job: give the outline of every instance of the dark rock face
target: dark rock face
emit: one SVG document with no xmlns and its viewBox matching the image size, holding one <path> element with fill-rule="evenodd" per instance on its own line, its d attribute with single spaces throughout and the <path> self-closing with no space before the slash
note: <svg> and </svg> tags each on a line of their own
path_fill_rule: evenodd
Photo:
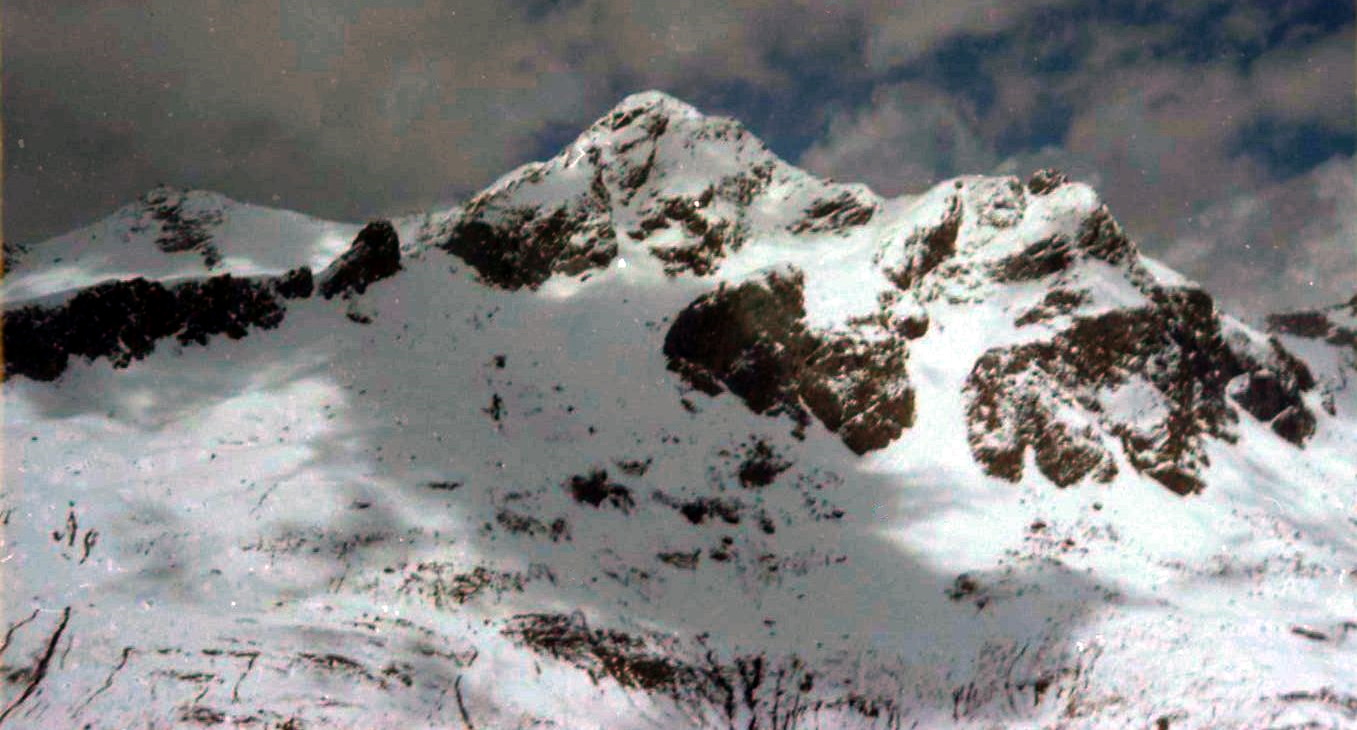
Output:
<svg viewBox="0 0 1357 730">
<path fill-rule="evenodd" d="M 1315 417 L 1306 408 L 1292 405 L 1286 408 L 1272 420 L 1270 425 L 1273 431 L 1286 440 L 1294 444 L 1300 445 L 1315 433 L 1316 425 Z"/>
<path fill-rule="evenodd" d="M 898 254 L 888 249 L 881 256 L 899 257 L 895 263 L 886 262 L 882 269 L 894 284 L 902 290 L 907 290 L 955 253 L 957 240 L 962 220 L 962 203 L 959 197 L 953 196 L 949 202 L 947 212 L 939 223 L 915 232 L 903 241 Z"/>
<path fill-rule="evenodd" d="M 1342 326 L 1334 321 L 1332 315 L 1345 313 L 1350 317 L 1357 317 L 1357 296 L 1348 302 L 1318 310 L 1310 310 L 1268 315 L 1266 321 L 1267 331 L 1309 339 L 1322 339 L 1330 344 L 1340 347 L 1349 347 L 1357 354 L 1357 327 Z"/>
<path fill-rule="evenodd" d="M 1046 294 L 1038 305 L 1020 315 L 1014 322 L 1019 326 L 1025 326 L 1052 319 L 1058 316 L 1070 313 L 1089 301 L 1089 295 L 1086 291 L 1063 289 L 1052 289 Z"/>
<path fill-rule="evenodd" d="M 1315 310 L 1268 315 L 1266 319 L 1267 327 L 1269 331 L 1281 334 L 1286 334 L 1309 339 L 1315 339 L 1327 337 L 1335 326 L 1324 312 Z"/>
<path fill-rule="evenodd" d="M 508 619 L 501 633 L 510 640 L 534 652 L 552 657 L 585 673 L 597 684 L 609 680 L 624 688 L 671 698 L 690 709 L 695 717 L 709 718 L 711 726 L 761 728 L 794 728 L 810 708 L 824 705 L 863 718 L 862 725 L 900 718 L 901 711 L 891 700 L 854 691 L 838 699 L 822 700 L 811 694 L 823 680 L 806 660 L 796 655 L 776 657 L 761 653 L 736 655 L 722 661 L 708 645 L 703 634 L 694 643 L 682 639 L 677 635 L 634 629 L 628 631 L 592 626 L 581 611 L 569 615 L 558 613 L 523 613 Z M 660 560 L 675 567 L 690 570 L 696 568 L 700 553 L 661 553 Z M 771 718 L 765 725 L 759 718 Z"/>
<path fill-rule="evenodd" d="M 682 245 L 665 247 L 651 246 L 651 254 L 663 262 L 666 274 L 673 276 L 686 272 L 701 276 L 712 273 L 729 248 L 738 248 L 741 242 L 733 223 L 727 220 L 712 220 L 702 213 L 715 197 L 715 188 L 709 187 L 696 198 L 678 196 L 661 199 L 659 209 L 641 220 L 639 233 L 633 236 L 644 239 L 655 231 L 669 228 L 673 225 L 680 227 L 689 241 Z"/>
<path fill-rule="evenodd" d="M 713 272 L 728 253 L 737 250 L 743 245 L 746 235 L 744 212 L 756 196 L 766 188 L 772 177 L 772 167 L 767 165 L 756 165 L 747 172 L 726 177 L 708 186 L 698 195 L 661 197 L 651 206 L 642 209 L 639 227 L 628 234 L 643 241 L 658 230 L 677 229 L 685 240 L 678 245 L 650 246 L 650 253 L 663 262 L 666 275 L 675 276 L 685 273 L 704 276 Z M 719 200 L 730 204 L 735 213 L 725 217 L 711 213 L 712 202 Z"/>
<path fill-rule="evenodd" d="M 212 335 L 223 334 L 234 340 L 247 336 L 249 327 L 272 329 L 282 322 L 285 311 L 271 281 L 258 282 L 224 275 L 201 281 L 185 282 L 174 289 L 183 323 L 175 338 L 182 344 L 194 342 L 205 346 Z"/>
<path fill-rule="evenodd" d="M 651 178 L 657 167 L 657 142 L 669 127 L 669 118 L 661 113 L 654 113 L 642 106 L 627 111 L 617 118 L 624 123 L 614 126 L 605 120 L 605 124 L 614 132 L 629 126 L 639 118 L 644 134 L 624 143 L 616 151 L 621 154 L 614 163 L 615 183 L 620 192 L 623 204 L 629 203 L 636 194 Z M 637 160 L 628 153 L 637 146 L 648 146 L 649 150 L 643 159 Z"/>
<path fill-rule="evenodd" d="M 395 229 L 387 220 L 369 222 L 359 233 L 348 250 L 326 268 L 319 276 L 318 289 L 327 300 L 339 295 L 363 294 L 370 284 L 394 275 L 401 270 L 399 242 Z"/>
<path fill-rule="evenodd" d="M 230 274 L 168 286 L 142 278 L 104 283 L 81 291 L 64 304 L 53 307 L 30 306 L 4 312 L 5 376 L 21 375 L 40 381 L 56 380 L 65 370 L 71 355 L 88 359 L 107 358 L 115 368 L 123 368 L 153 352 L 157 341 L 173 336 L 180 343 L 205 345 L 213 335 L 222 334 L 237 340 L 247 335 L 250 327 L 270 329 L 280 324 L 286 312 L 281 300 L 301 294 L 301 282 L 310 282 L 310 271 L 304 267 L 277 278 L 237 278 Z"/>
<path fill-rule="evenodd" d="M 212 243 L 212 231 L 223 221 L 220 210 L 192 211 L 185 207 L 185 192 L 168 187 L 159 187 L 141 196 L 139 201 L 150 221 L 132 226 L 132 232 L 143 233 L 153 227 L 158 228 L 155 243 L 165 253 L 195 252 L 201 255 L 207 267 L 211 268 L 220 263 L 221 253 Z"/>
<path fill-rule="evenodd" d="M 790 226 L 789 230 L 794 233 L 838 232 L 852 227 L 864 225 L 870 221 L 876 212 L 876 205 L 858 200 L 852 193 L 845 191 L 837 196 L 816 200 L 804 213 L 802 218 Z"/>
<path fill-rule="evenodd" d="M 1019 253 L 992 264 L 992 275 L 997 282 L 1008 283 L 1035 280 L 1064 271 L 1080 256 L 1086 256 L 1112 264 L 1120 264 L 1135 254 L 1134 245 L 1126 238 L 1119 225 L 1111 216 L 1106 207 L 1102 206 L 1083 222 L 1074 241 L 1058 235 L 1035 242 Z"/>
<path fill-rule="evenodd" d="M 1126 237 L 1120 225 L 1112 216 L 1106 205 L 1102 205 L 1082 223 L 1075 245 L 1076 249 L 1093 258 L 1098 259 L 1110 264 L 1119 264 L 1137 254 L 1136 246 Z"/>
<path fill-rule="evenodd" d="M 993 264 L 993 275 L 997 281 L 1007 283 L 1033 280 L 1043 278 L 1065 270 L 1074 259 L 1075 253 L 1070 242 L 1059 236 L 1052 236 L 1032 244 L 1021 252 Z"/>
<path fill-rule="evenodd" d="M 0 278 L 7 274 L 27 255 L 28 251 L 27 247 L 8 241 L 4 241 L 0 246 Z"/>
<path fill-rule="evenodd" d="M 1027 183 L 1027 190 L 1034 195 L 1044 195 L 1067 183 L 1069 178 L 1061 171 L 1050 168 L 1035 171 Z"/>
<path fill-rule="evenodd" d="M 1295 388 L 1294 383 L 1285 383 L 1277 373 L 1265 369 L 1252 373 L 1247 373 L 1238 379 L 1239 387 L 1231 389 L 1230 396 L 1245 409 L 1263 421 L 1270 421 L 1292 404 Z"/>
<path fill-rule="evenodd" d="M 903 337 L 872 342 L 851 331 L 827 333 L 812 332 L 804 323 L 803 279 L 799 271 L 718 290 L 695 301 L 676 318 L 667 335 L 664 350 L 670 368 L 696 388 L 714 396 L 727 387 L 757 414 L 789 415 L 804 429 L 810 412 L 858 454 L 885 447 L 914 422 L 914 395 L 905 371 L 907 352 Z"/>
<path fill-rule="evenodd" d="M 618 253 L 609 207 L 610 193 L 598 174 L 587 192 L 554 208 L 515 206 L 507 202 L 518 186 L 535 184 L 536 178 L 530 175 L 515 184 L 475 197 L 451 228 L 441 247 L 469 264 L 487 284 L 509 290 L 524 288 L 536 289 L 554 274 L 578 275 L 590 269 L 607 267 Z"/>
<path fill-rule="evenodd" d="M 1199 473 L 1207 464 L 1203 438 L 1214 437 L 1233 442 L 1237 414 L 1230 401 L 1264 421 L 1274 421 L 1274 430 L 1300 445 L 1313 429 L 1313 417 L 1301 402 L 1301 393 L 1315 384 L 1304 365 L 1276 344 L 1267 363 L 1228 343 L 1210 297 L 1199 290 L 1156 290 L 1152 306 L 1075 319 L 1074 324 L 1048 341 L 990 350 L 978 360 L 966 382 L 968 430 L 973 454 L 990 474 L 1015 481 L 1021 477 L 1026 449 L 1034 449 L 1039 470 L 1056 484 L 1066 486 L 1089 476 L 1105 482 L 1117 473 L 1104 437 L 1117 437 L 1133 466 L 1180 495 L 1197 492 L 1204 486 Z M 1117 421 L 1100 395 L 1136 380 L 1146 382 L 1162 399 L 1165 415 L 1148 424 Z M 1057 414 L 1072 409 L 1086 413 L 1086 423 L 1073 423 Z"/>
<path fill-rule="evenodd" d="M 70 355 L 82 355 L 89 359 L 106 356 L 116 367 L 126 367 L 132 360 L 141 358 L 153 350 L 155 342 L 174 333 L 180 323 L 174 313 L 178 305 L 177 297 L 161 284 L 140 279 L 102 284 L 81 292 L 62 307 L 31 306 L 5 312 L 4 331 L 5 376 L 22 375 L 40 381 L 53 381 L 64 372 Z"/>
<path fill-rule="evenodd" d="M 314 277 L 309 267 L 301 267 L 287 272 L 276 282 L 275 289 L 279 295 L 287 299 L 302 299 L 309 298 L 314 293 Z"/>
</svg>

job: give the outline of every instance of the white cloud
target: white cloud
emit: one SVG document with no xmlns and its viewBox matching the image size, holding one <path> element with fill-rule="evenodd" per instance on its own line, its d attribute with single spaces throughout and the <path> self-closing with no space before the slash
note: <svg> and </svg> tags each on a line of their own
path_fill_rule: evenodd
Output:
<svg viewBox="0 0 1357 730">
<path fill-rule="evenodd" d="M 1350 298 L 1357 289 L 1357 175 L 1352 156 L 1337 156 L 1306 173 L 1288 180 L 1239 191 L 1214 202 L 1184 224 L 1182 234 L 1160 252 L 1163 260 L 1206 285 L 1231 310 L 1258 316 L 1264 313 L 1333 303 Z"/>
<path fill-rule="evenodd" d="M 958 174 L 986 171 L 996 163 L 993 150 L 978 134 L 975 120 L 956 99 L 930 87 L 914 84 L 906 84 L 877 89 L 870 104 L 861 109 L 838 113 L 831 117 L 826 135 L 804 152 L 798 164 L 818 174 L 867 184 L 880 193 L 888 195 L 922 190 L 938 180 Z"/>
</svg>

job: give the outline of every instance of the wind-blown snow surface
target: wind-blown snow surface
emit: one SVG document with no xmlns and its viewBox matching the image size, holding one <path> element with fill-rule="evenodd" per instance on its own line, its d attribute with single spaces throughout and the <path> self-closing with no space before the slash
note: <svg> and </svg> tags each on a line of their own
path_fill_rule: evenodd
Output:
<svg viewBox="0 0 1357 730">
<path fill-rule="evenodd" d="M 1060 490 L 1030 463 L 1017 484 L 987 475 L 969 447 L 964 390 L 978 356 L 1050 335 L 1073 315 L 1056 310 L 1021 327 L 1014 319 L 1042 303 L 1049 281 L 996 282 L 980 275 L 1033 241 L 1070 234 L 1099 206 L 1093 191 L 1077 183 L 1023 196 L 1013 217 L 1010 182 L 976 177 L 950 181 L 917 198 L 883 199 L 791 169 L 732 125 L 655 93 L 630 98 L 560 156 L 533 169 L 545 180 L 538 203 L 572 199 L 590 186 L 586 148 L 631 108 L 660 105 L 676 138 L 684 124 L 736 130 L 736 149 L 659 150 L 657 174 L 625 193 L 603 175 L 617 251 L 535 287 L 497 288 L 438 244 L 464 209 L 398 221 L 404 270 L 347 300 L 298 299 L 278 327 L 203 348 L 162 342 L 150 356 L 115 371 L 104 361 L 73 361 L 56 383 L 6 382 L 1 725 L 14 727 L 1343 727 L 1357 725 L 1357 396 L 1339 384 L 1345 364 L 1319 368 L 1333 411 L 1300 448 L 1241 412 L 1235 443 L 1208 438 L 1205 490 L 1180 497 L 1115 455 L 1119 470 L 1108 484 L 1088 478 Z M 954 260 L 969 262 L 921 284 L 928 294 L 889 303 L 901 315 L 926 312 L 927 331 L 908 345 L 915 422 L 886 447 L 859 456 L 813 419 L 800 440 L 785 417 L 755 414 L 731 393 L 709 397 L 670 371 L 663 351 L 670 322 L 691 303 L 720 284 L 753 280 L 792 265 L 804 272 L 805 320 L 814 329 L 874 314 L 893 285 L 876 255 L 946 218 L 951 195 L 964 196 Z M 112 276 L 208 276 L 200 251 L 158 251 L 148 236 L 114 244 L 114 222 L 34 248 L 3 283 L 9 304 L 46 300 Z M 358 229 L 219 201 L 212 239 L 229 271 L 272 274 L 337 256 Z M 732 221 L 705 277 L 667 267 L 653 248 L 683 245 L 679 222 L 652 235 L 630 235 L 669 195 L 698 197 L 709 182 L 761 165 L 768 171 L 742 205 L 717 195 L 707 215 Z M 1080 290 L 1086 316 L 1146 302 L 1136 278 L 1179 287 L 1171 272 L 1145 258 L 1136 273 L 1101 260 L 1080 257 L 1059 275 Z M 792 232 L 816 202 L 847 193 L 869 220 Z M 1151 418 L 1157 396 L 1134 385 L 1102 396 L 1119 419 Z M 527 185 L 513 172 L 488 192 Z"/>
</svg>

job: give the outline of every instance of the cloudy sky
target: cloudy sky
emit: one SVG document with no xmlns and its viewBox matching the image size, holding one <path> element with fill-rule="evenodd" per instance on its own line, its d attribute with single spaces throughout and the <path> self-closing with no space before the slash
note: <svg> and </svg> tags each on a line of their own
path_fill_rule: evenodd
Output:
<svg viewBox="0 0 1357 730">
<path fill-rule="evenodd" d="M 0 8 L 3 37 L 4 219 L 6 240 L 29 244 L 98 218 L 158 183 L 217 190 L 237 198 L 349 221 L 445 205 L 473 192 L 519 163 L 548 156 L 629 92 L 658 87 L 711 112 L 739 118 L 784 158 L 825 176 L 867 183 L 883 194 L 914 192 L 951 175 L 1059 167 L 1096 186 L 1141 245 L 1245 312 L 1332 302 L 1357 293 L 1357 110 L 1354 103 L 1354 5 L 1344 0 L 914 0 L 506 0 L 463 2 L 424 0 L 6 0 Z"/>
</svg>

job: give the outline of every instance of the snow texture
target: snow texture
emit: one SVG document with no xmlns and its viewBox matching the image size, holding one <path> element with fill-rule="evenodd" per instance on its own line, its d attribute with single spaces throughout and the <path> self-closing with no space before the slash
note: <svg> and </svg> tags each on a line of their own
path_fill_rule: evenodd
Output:
<svg viewBox="0 0 1357 730">
<path fill-rule="evenodd" d="M 740 125 L 650 91 L 629 97 L 554 158 L 513 171 L 461 207 L 396 220 L 383 229 L 381 274 L 333 299 L 281 284 L 288 271 L 326 272 L 365 228 L 237 203 L 215 194 L 160 189 L 97 224 L 30 248 L 3 279 L 7 323 L 54 321 L 62 310 L 100 283 L 140 278 L 165 290 L 229 274 L 280 312 L 228 320 L 196 339 L 173 317 L 150 343 L 134 321 L 101 350 L 63 329 L 64 364 L 48 383 L 13 370 L 5 382 L 0 578 L 5 589 L 0 725 L 18 727 L 1104 728 L 1357 727 L 1357 435 L 1352 306 L 1275 322 L 1263 333 L 1220 313 L 1194 285 L 1134 250 L 1090 188 L 1046 170 L 1030 179 L 961 177 L 915 197 L 884 200 L 862 186 L 824 182 L 781 161 Z M 732 300 L 708 329 L 728 350 L 665 348 L 683 312 Z M 877 418 L 912 393 L 910 414 L 854 448 L 852 419 Z M 775 321 L 750 293 L 777 281 L 798 281 Z M 772 406 L 756 409 L 748 382 L 773 387 Z M 6 362 L 17 362 L 37 344 L 12 344 L 7 326 Z M 1092 468 L 1068 479 L 1079 454 L 1096 454 Z M 989 446 L 1013 457 L 1000 469 L 983 458 Z M 1150 327 L 1131 342 L 1112 325 Z"/>
</svg>

